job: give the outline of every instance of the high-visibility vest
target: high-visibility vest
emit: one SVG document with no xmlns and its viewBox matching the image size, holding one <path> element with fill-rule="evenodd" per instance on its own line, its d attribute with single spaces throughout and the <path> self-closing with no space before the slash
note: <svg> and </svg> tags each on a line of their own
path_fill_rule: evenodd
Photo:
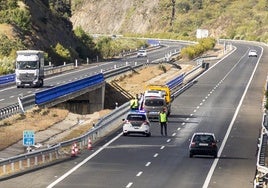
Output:
<svg viewBox="0 0 268 188">
<path fill-rule="evenodd" d="M 167 114 L 165 113 L 160 112 L 160 122 L 167 122 Z"/>
<path fill-rule="evenodd" d="M 132 99 L 130 102 L 131 109 L 132 108 L 137 108 L 138 106 L 138 100 L 136 99 Z"/>
</svg>

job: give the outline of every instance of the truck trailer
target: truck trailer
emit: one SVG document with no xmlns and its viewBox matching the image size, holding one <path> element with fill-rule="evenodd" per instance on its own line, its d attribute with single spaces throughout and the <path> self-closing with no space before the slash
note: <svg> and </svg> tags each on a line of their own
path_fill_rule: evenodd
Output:
<svg viewBox="0 0 268 188">
<path fill-rule="evenodd" d="M 16 69 L 15 71 L 16 75 L 15 79 L 17 88 L 28 86 L 31 87 L 42 87 L 44 84 L 44 53 L 43 51 L 35 50 L 19 50 L 21 51 L 17 51 L 16 64 Z"/>
</svg>

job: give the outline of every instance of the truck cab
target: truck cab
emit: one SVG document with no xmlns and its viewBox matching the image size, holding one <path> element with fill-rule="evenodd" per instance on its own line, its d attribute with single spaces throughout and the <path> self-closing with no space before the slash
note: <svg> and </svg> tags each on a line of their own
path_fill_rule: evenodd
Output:
<svg viewBox="0 0 268 188">
<path fill-rule="evenodd" d="M 43 51 L 31 50 L 19 50 L 21 51 L 17 51 L 16 65 L 16 69 L 15 71 L 16 75 L 15 79 L 17 88 L 28 86 L 33 87 L 42 87 L 44 83 L 44 53 Z"/>
</svg>

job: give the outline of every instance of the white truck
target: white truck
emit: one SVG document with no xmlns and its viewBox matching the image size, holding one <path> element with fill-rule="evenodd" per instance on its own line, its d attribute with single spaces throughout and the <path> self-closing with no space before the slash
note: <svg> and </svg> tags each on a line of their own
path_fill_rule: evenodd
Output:
<svg viewBox="0 0 268 188">
<path fill-rule="evenodd" d="M 28 86 L 31 87 L 42 87 L 44 83 L 44 53 L 43 51 L 35 50 L 19 50 L 21 51 L 17 51 L 16 64 L 16 68 L 15 72 L 16 76 L 15 79 L 17 88 Z"/>
</svg>

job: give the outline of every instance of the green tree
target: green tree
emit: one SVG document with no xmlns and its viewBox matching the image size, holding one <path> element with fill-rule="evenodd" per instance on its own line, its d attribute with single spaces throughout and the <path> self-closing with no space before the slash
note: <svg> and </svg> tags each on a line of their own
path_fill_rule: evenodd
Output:
<svg viewBox="0 0 268 188">
<path fill-rule="evenodd" d="M 54 49 L 56 53 L 57 54 L 61 57 L 66 60 L 70 60 L 71 59 L 71 55 L 70 50 L 69 50 L 65 48 L 59 43 L 57 43 Z"/>
</svg>

